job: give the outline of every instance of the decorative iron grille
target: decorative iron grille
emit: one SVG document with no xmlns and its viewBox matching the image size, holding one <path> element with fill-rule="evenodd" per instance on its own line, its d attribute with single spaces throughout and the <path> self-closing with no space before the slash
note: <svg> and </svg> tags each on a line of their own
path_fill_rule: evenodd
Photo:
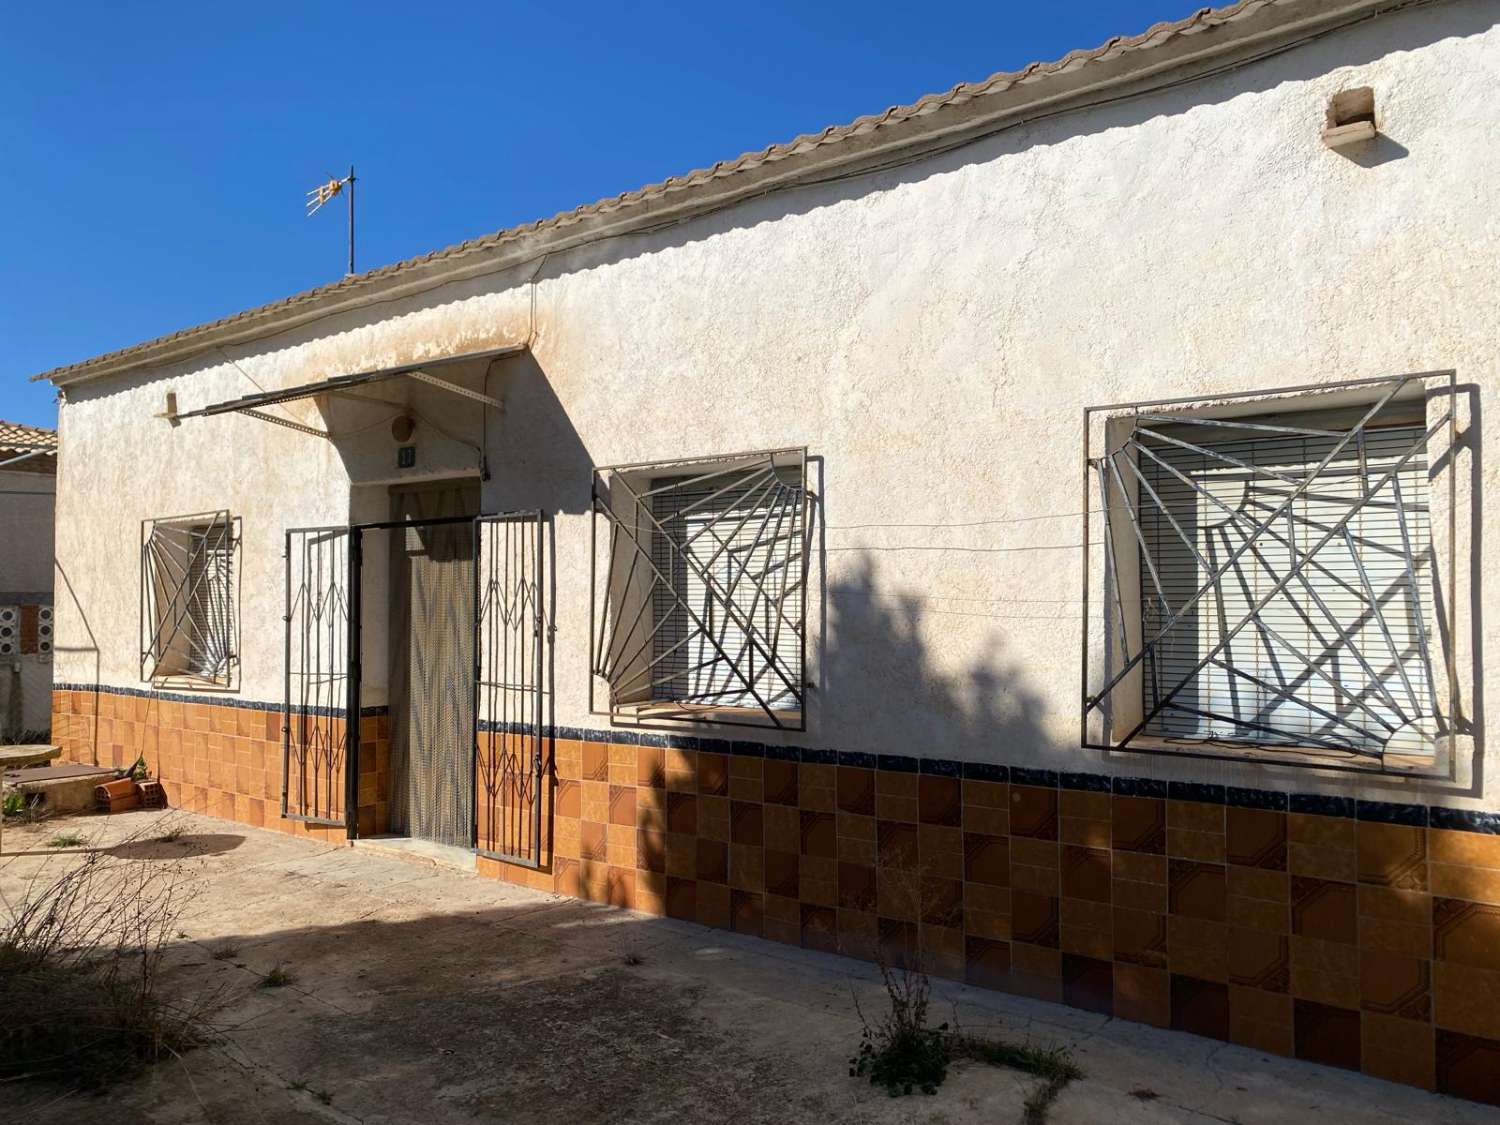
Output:
<svg viewBox="0 0 1500 1125">
<path fill-rule="evenodd" d="M 347 528 L 290 529 L 286 535 L 286 630 L 282 797 L 282 814 L 288 818 L 329 825 L 346 825 L 347 787 L 346 764 L 350 759 L 349 751 L 351 596 L 357 576 L 351 562 L 351 531 Z M 352 722 L 357 733 L 357 705 Z"/>
<path fill-rule="evenodd" d="M 546 715 L 547 652 L 551 643 L 545 610 L 545 514 L 539 511 L 480 517 L 476 521 L 478 580 L 476 620 L 475 845 L 480 854 L 532 867 L 540 866 L 542 850 L 543 749 Z"/>
<path fill-rule="evenodd" d="M 152 683 L 232 687 L 238 666 L 237 638 L 239 521 L 226 511 L 143 521 L 141 544 L 141 637 L 140 658 L 141 678 Z"/>
<path fill-rule="evenodd" d="M 1445 372 L 1446 388 L 1432 393 L 1423 374 L 1344 385 L 1377 395 L 1374 404 L 1334 409 L 1301 402 L 1294 413 L 1253 395 L 1256 413 L 1228 416 L 1152 411 L 1166 402 L 1089 410 L 1109 412 L 1104 455 L 1090 458 L 1085 540 L 1095 498 L 1104 512 L 1105 650 L 1102 671 L 1091 668 L 1089 644 L 1098 622 L 1085 615 L 1083 742 L 1091 748 L 1253 758 L 1294 765 L 1410 773 L 1436 770 L 1438 744 L 1449 732 L 1438 690 L 1446 672 L 1446 698 L 1453 699 L 1453 664 L 1436 656 L 1437 556 L 1430 501 L 1429 442 L 1441 435 L 1454 442 L 1453 375 Z M 1452 469 L 1447 518 L 1449 567 L 1453 563 Z M 1105 738 L 1090 739 L 1091 720 Z"/>
<path fill-rule="evenodd" d="M 619 722 L 692 722 L 805 730 L 806 623 L 811 497 L 806 485 L 806 450 L 786 449 L 699 459 L 600 468 L 594 475 L 593 590 L 591 612 L 591 709 L 595 709 L 595 680 L 603 682 L 607 697 L 603 711 Z"/>
</svg>

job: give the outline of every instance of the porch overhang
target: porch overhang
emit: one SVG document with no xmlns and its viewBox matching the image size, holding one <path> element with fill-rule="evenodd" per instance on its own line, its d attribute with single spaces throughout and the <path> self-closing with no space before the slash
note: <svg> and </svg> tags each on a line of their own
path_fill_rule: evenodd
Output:
<svg viewBox="0 0 1500 1125">
<path fill-rule="evenodd" d="M 431 373 L 435 369 L 479 361 L 496 361 L 526 352 L 529 345 L 522 343 L 499 348 L 466 353 L 379 369 L 334 376 L 320 381 L 243 396 L 210 404 L 194 410 L 167 415 L 172 422 L 232 413 L 239 413 L 301 428 L 305 427 L 263 413 L 265 408 L 322 395 L 342 393 L 401 378 L 412 378 L 448 391 L 498 408 L 502 404 L 493 397 L 449 381 Z"/>
</svg>

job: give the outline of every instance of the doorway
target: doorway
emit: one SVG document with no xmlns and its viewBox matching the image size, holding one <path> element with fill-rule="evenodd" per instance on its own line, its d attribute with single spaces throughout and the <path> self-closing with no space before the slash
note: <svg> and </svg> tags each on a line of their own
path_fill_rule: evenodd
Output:
<svg viewBox="0 0 1500 1125">
<path fill-rule="evenodd" d="M 480 502 L 477 481 L 425 487 L 393 487 L 390 491 L 392 525 L 389 534 L 390 831 L 439 844 L 468 848 L 473 845 L 473 779 L 476 562 L 474 524 Z"/>
</svg>

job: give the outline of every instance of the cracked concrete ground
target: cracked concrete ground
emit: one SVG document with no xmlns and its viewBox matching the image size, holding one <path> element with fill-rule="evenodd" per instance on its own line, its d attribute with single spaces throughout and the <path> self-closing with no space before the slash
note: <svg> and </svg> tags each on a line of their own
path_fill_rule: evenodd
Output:
<svg viewBox="0 0 1500 1125">
<path fill-rule="evenodd" d="M 157 1065 L 102 1097 L 0 1086 L 0 1121 L 45 1123 L 460 1122 L 793 1122 L 949 1125 L 1021 1121 L 1023 1101 L 1040 1081 L 1026 1074 L 969 1063 L 957 1065 L 936 1096 L 892 1099 L 846 1073 L 860 1031 L 852 997 L 872 1013 L 883 1001 L 877 973 L 858 962 L 524 890 L 457 871 L 361 849 L 333 847 L 201 816 L 140 811 L 5 829 L 5 852 L 38 849 L 60 832 L 77 831 L 94 847 L 117 847 L 138 862 L 183 869 L 196 891 L 169 954 L 168 986 L 183 996 L 223 988 L 222 1042 Z M 933 1015 L 975 1031 L 1070 1049 L 1087 1074 L 1062 1092 L 1050 1115 L 1052 1122 L 1493 1122 L 1495 1110 L 1360 1076 L 1025 999 L 934 981 Z M 46 853 L 0 859 L 0 894 L 13 905 L 29 879 L 51 877 L 77 858 Z M 259 987 L 277 965 L 293 977 L 284 988 Z M 151 842 L 170 828 L 183 832 L 174 842 Z"/>
</svg>

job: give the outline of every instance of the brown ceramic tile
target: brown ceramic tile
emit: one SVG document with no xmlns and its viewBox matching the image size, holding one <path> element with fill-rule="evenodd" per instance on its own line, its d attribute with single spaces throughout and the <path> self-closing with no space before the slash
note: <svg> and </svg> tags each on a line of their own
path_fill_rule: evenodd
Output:
<svg viewBox="0 0 1500 1125">
<path fill-rule="evenodd" d="M 1112 962 L 1064 952 L 1061 959 L 1061 972 L 1064 1003 L 1071 1007 L 1109 1015 L 1113 1015 L 1114 997 L 1114 967 Z"/>
<path fill-rule="evenodd" d="M 668 832 L 666 839 L 666 871 L 668 875 L 681 878 L 696 879 L 698 867 L 698 838 L 693 835 Z"/>
<path fill-rule="evenodd" d="M 1215 1039 L 1229 1040 L 1229 1017 L 1228 986 L 1223 983 L 1173 973 L 1170 984 L 1171 1028 Z"/>
<path fill-rule="evenodd" d="M 806 948 L 827 952 L 835 952 L 838 945 L 837 936 L 836 913 L 835 909 L 803 903 L 800 908 L 801 944 Z"/>
<path fill-rule="evenodd" d="M 667 880 L 666 895 L 666 916 L 677 919 L 693 921 L 697 921 L 696 890 L 696 880 L 680 878 L 669 876 Z"/>
<path fill-rule="evenodd" d="M 1428 960 L 1387 953 L 1366 951 L 1361 954 L 1361 1005 L 1362 1010 L 1428 1023 L 1432 1016 L 1431 964 Z"/>
<path fill-rule="evenodd" d="M 1404 954 L 1417 957 L 1430 957 L 1433 952 L 1431 897 L 1424 893 L 1362 884 L 1357 891 L 1359 942 L 1361 949 Z"/>
<path fill-rule="evenodd" d="M 582 779 L 592 781 L 608 781 L 608 744 L 590 741 L 582 744 Z"/>
<path fill-rule="evenodd" d="M 625 827 L 634 827 L 636 823 L 636 792 L 634 786 L 619 786 L 611 785 L 609 791 L 609 824 Z"/>
<path fill-rule="evenodd" d="M 1360 1065 L 1362 1039 L 1359 1012 L 1300 999 L 1294 1003 L 1294 1050 L 1297 1058 L 1322 1064 L 1358 1070 Z"/>
<path fill-rule="evenodd" d="M 1323 940 L 1355 944 L 1358 939 L 1356 887 L 1352 884 L 1298 876 L 1291 879 L 1292 916 L 1292 932 L 1297 935 Z"/>
<path fill-rule="evenodd" d="M 1484 969 L 1500 970 L 1500 906 L 1438 897 L 1433 897 L 1432 904 L 1434 958 Z"/>
<path fill-rule="evenodd" d="M 1116 795 L 1112 797 L 1112 843 L 1114 848 L 1127 851 L 1164 855 L 1166 843 L 1165 800 L 1156 798 Z"/>
<path fill-rule="evenodd" d="M 801 814 L 801 852 L 805 855 L 834 859 L 837 855 L 837 845 L 836 822 L 834 814 L 830 812 L 817 812 L 804 810 Z"/>
<path fill-rule="evenodd" d="M 1368 821 L 1361 821 L 1357 827 L 1357 865 L 1359 882 L 1417 891 L 1426 890 L 1428 883 L 1426 833 L 1424 828 Z"/>
<path fill-rule="evenodd" d="M 1433 862 L 1428 865 L 1428 889 L 1440 897 L 1462 899 L 1500 906 L 1500 870 L 1482 867 Z"/>
<path fill-rule="evenodd" d="M 798 778 L 798 763 L 776 759 L 766 759 L 763 764 L 764 799 L 766 803 L 795 806 L 799 803 Z"/>
<path fill-rule="evenodd" d="M 923 773 L 919 778 L 919 815 L 922 823 L 959 828 L 962 824 L 962 791 L 960 778 Z"/>
<path fill-rule="evenodd" d="M 1054 1003 L 1062 1002 L 1061 955 L 1057 949 L 1020 942 L 1011 942 L 1011 974 L 1006 991 Z"/>
<path fill-rule="evenodd" d="M 766 847 L 770 849 L 795 852 L 801 852 L 801 812 L 794 807 L 778 805 L 762 805 L 763 827 Z"/>
<path fill-rule="evenodd" d="M 700 882 L 727 883 L 728 877 L 728 846 L 721 842 L 700 837 L 697 842 L 697 877 Z"/>
<path fill-rule="evenodd" d="M 1288 938 L 1284 935 L 1237 928 L 1228 930 L 1228 957 L 1229 979 L 1231 983 L 1247 987 L 1276 992 L 1287 992 L 1290 986 L 1290 948 Z"/>
<path fill-rule="evenodd" d="M 919 861 L 926 874 L 944 877 L 964 878 L 964 836 L 961 830 L 936 826 L 918 825 L 918 847 Z"/>
<path fill-rule="evenodd" d="M 666 782 L 664 749 L 660 747 L 638 746 L 637 751 L 637 767 L 636 784 L 642 787 L 659 789 L 665 787 Z"/>
<path fill-rule="evenodd" d="M 637 833 L 637 865 L 639 869 L 662 874 L 666 874 L 666 833 L 654 830 L 640 829 Z"/>
<path fill-rule="evenodd" d="M 1431 963 L 1433 990 L 1433 1014 L 1436 1025 L 1445 1029 L 1500 1040 L 1500 971 L 1489 970 L 1443 961 Z"/>
<path fill-rule="evenodd" d="M 714 753 L 699 753 L 697 763 L 697 787 L 700 794 L 723 797 L 728 795 L 729 787 L 729 777 L 728 760 L 726 755 Z"/>
<path fill-rule="evenodd" d="M 970 984 L 993 989 L 1002 989 L 1007 986 L 1011 967 L 1011 948 L 1009 942 L 970 936 L 965 939 L 966 979 Z"/>
<path fill-rule="evenodd" d="M 744 801 L 732 801 L 731 806 L 731 842 L 736 844 L 759 845 L 764 843 L 762 808 L 761 804 Z"/>
<path fill-rule="evenodd" d="M 1111 902 L 1111 874 L 1110 851 L 1071 845 L 1063 845 L 1061 849 L 1061 892 L 1063 896 L 1103 903 Z"/>
<path fill-rule="evenodd" d="M 1223 922 L 1226 917 L 1226 872 L 1223 866 L 1176 858 L 1169 861 L 1169 913 Z"/>
<path fill-rule="evenodd" d="M 767 849 L 764 856 L 765 872 L 765 883 L 767 894 L 797 898 L 800 892 L 800 856 L 794 852 Z"/>
<path fill-rule="evenodd" d="M 894 968 L 916 968 L 919 949 L 919 933 L 917 924 L 911 920 L 881 917 L 877 921 L 880 956 L 885 964 Z"/>
<path fill-rule="evenodd" d="M 741 890 L 756 892 L 763 892 L 765 888 L 764 879 L 764 849 L 759 845 L 729 844 L 729 882 L 732 887 Z"/>
<path fill-rule="evenodd" d="M 1113 958 L 1113 943 L 1112 910 L 1109 904 L 1074 898 L 1058 899 L 1060 921 L 1059 940 L 1060 948 L 1065 952 L 1107 960 Z"/>
<path fill-rule="evenodd" d="M 1387 1080 L 1416 1086 L 1430 1090 L 1435 1087 L 1435 1035 L 1430 1025 L 1365 1011 L 1361 1019 L 1362 1046 L 1361 1053 L 1361 1068 L 1364 1073 Z"/>
<path fill-rule="evenodd" d="M 1168 952 L 1166 918 L 1164 914 L 1116 907 L 1113 912 L 1113 956 L 1117 961 L 1164 969 L 1168 966 Z"/>
<path fill-rule="evenodd" d="M 838 809 L 843 812 L 873 817 L 875 809 L 874 770 L 847 766 L 839 766 L 837 770 L 837 791 Z"/>
<path fill-rule="evenodd" d="M 878 920 L 876 914 L 840 908 L 837 912 L 838 950 L 843 955 L 864 960 L 875 960 L 879 955 L 879 933 Z"/>
<path fill-rule="evenodd" d="M 915 922 L 920 917 L 921 901 L 921 877 L 916 871 L 893 868 L 880 868 L 875 871 L 876 887 L 876 899 L 874 908 L 881 916 Z"/>
<path fill-rule="evenodd" d="M 924 876 L 920 879 L 921 907 L 921 921 L 932 926 L 951 928 L 963 926 L 963 883 L 958 880 Z"/>
<path fill-rule="evenodd" d="M 965 834 L 964 839 L 964 876 L 967 881 L 994 886 L 1009 886 L 1009 842 L 1008 838 L 976 834 Z"/>
<path fill-rule="evenodd" d="M 1059 915 L 1058 900 L 1054 897 L 1013 890 L 1011 897 L 1011 928 L 1013 941 L 1050 948 L 1057 948 L 1059 944 Z"/>
<path fill-rule="evenodd" d="M 1009 811 L 1009 786 L 1004 783 L 979 781 L 966 779 L 962 786 L 962 812 L 963 828 L 972 832 L 994 835 L 1010 835 Z"/>
<path fill-rule="evenodd" d="M 1428 848 L 1432 862 L 1495 870 L 1500 870 L 1500 834 L 1491 834 L 1454 830 L 1430 828 L 1428 832 Z"/>
<path fill-rule="evenodd" d="M 1008 809 L 1011 835 L 1048 840 L 1056 840 L 1058 836 L 1058 791 L 1054 789 L 1014 784 L 1009 787 L 1010 804 Z"/>
<path fill-rule="evenodd" d="M 1187 916 L 1169 914 L 1166 918 L 1170 967 L 1175 974 L 1215 981 L 1228 981 L 1228 928 L 1224 923 Z"/>
<path fill-rule="evenodd" d="M 841 909 L 865 912 L 873 911 L 876 906 L 876 870 L 870 866 L 840 862 L 838 866 L 838 887 L 839 905 Z"/>
<path fill-rule="evenodd" d="M 1353 949 L 1344 943 L 1293 935 L 1290 940 L 1292 971 L 1292 992 L 1298 999 L 1309 999 L 1325 1005 L 1358 1010 L 1360 1004 L 1360 990 L 1359 961 Z"/>
<path fill-rule="evenodd" d="M 1356 838 L 1356 823 L 1353 819 L 1310 814 L 1288 813 L 1287 818 L 1288 840 L 1288 867 L 1292 874 L 1344 882 L 1356 882 L 1358 873 Z"/>
<path fill-rule="evenodd" d="M 1114 994 L 1113 1013 L 1116 1017 L 1159 1027 L 1171 1026 L 1170 977 L 1164 970 L 1132 964 L 1116 963 L 1113 967 Z"/>
<path fill-rule="evenodd" d="M 836 859 L 804 855 L 799 858 L 799 899 L 812 905 L 835 907 L 838 901 L 838 864 Z"/>
<path fill-rule="evenodd" d="M 605 824 L 585 821 L 581 825 L 580 858 L 585 860 L 602 861 L 607 860 L 607 830 Z"/>
<path fill-rule="evenodd" d="M 578 818 L 580 814 L 580 790 L 578 781 L 558 781 L 554 794 L 554 809 L 556 817 L 567 818 Z"/>
<path fill-rule="evenodd" d="M 837 766 L 817 763 L 800 763 L 798 769 L 798 779 L 799 806 L 804 809 L 829 812 L 835 811 L 837 807 L 836 792 Z"/>
<path fill-rule="evenodd" d="M 697 920 L 699 924 L 721 929 L 728 929 L 730 925 L 730 912 L 731 890 L 726 884 L 704 882 L 700 881 L 697 886 Z"/>
<path fill-rule="evenodd" d="M 730 898 L 730 915 L 731 929 L 738 933 L 761 937 L 764 931 L 764 902 L 762 894 L 741 890 L 732 890 Z"/>
<path fill-rule="evenodd" d="M 1500 1041 L 1443 1030 L 1436 1033 L 1436 1088 L 1441 1093 L 1500 1106 Z"/>
<path fill-rule="evenodd" d="M 1230 1040 L 1239 1045 L 1283 1056 L 1291 1056 L 1293 1052 L 1293 999 L 1288 995 L 1231 984 L 1229 988 Z"/>
<path fill-rule="evenodd" d="M 696 797 L 690 793 L 669 792 L 667 796 L 667 831 L 688 834 L 696 834 L 698 829 L 696 810 Z"/>
<path fill-rule="evenodd" d="M 918 832 L 917 825 L 898 821 L 882 821 L 877 823 L 877 857 L 880 866 L 907 869 L 914 869 L 919 865 Z"/>
</svg>

